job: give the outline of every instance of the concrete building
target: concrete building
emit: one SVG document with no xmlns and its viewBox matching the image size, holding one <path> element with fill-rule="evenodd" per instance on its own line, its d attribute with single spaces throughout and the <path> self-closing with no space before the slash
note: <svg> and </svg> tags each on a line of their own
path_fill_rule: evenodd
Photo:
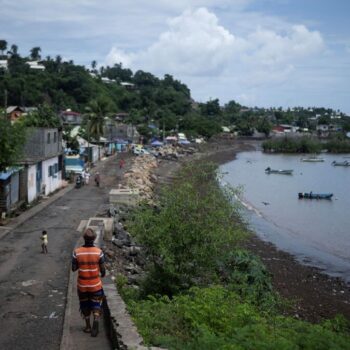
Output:
<svg viewBox="0 0 350 350">
<path fill-rule="evenodd" d="M 62 138 L 61 132 L 56 128 L 32 128 L 28 137 L 24 149 L 23 156 L 19 164 L 24 166 L 25 180 L 20 183 L 20 190 L 22 193 L 26 193 L 26 201 L 29 203 L 36 199 L 39 195 L 48 195 L 58 189 L 62 186 L 62 165 L 63 161 Z"/>
</svg>

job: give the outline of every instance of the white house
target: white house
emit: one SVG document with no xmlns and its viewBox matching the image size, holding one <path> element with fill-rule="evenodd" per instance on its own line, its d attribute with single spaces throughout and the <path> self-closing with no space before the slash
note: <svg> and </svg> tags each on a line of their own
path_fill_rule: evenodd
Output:
<svg viewBox="0 0 350 350">
<path fill-rule="evenodd" d="M 63 161 L 62 142 L 61 132 L 59 132 L 57 128 L 34 128 L 29 134 L 25 145 L 22 159 L 19 163 L 24 166 L 25 176 L 26 180 L 21 183 L 21 191 L 26 192 L 26 201 L 30 203 L 41 195 L 48 195 L 58 189 L 62 186 L 62 165 Z"/>
<path fill-rule="evenodd" d="M 30 69 L 39 70 L 43 70 L 41 71 L 45 70 L 45 66 L 39 63 L 41 62 L 38 61 L 27 61 L 26 64 L 28 64 L 30 68 Z"/>
</svg>

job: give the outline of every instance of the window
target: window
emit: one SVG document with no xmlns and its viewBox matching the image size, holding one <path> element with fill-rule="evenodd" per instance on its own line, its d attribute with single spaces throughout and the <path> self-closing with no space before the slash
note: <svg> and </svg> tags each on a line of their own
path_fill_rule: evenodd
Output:
<svg viewBox="0 0 350 350">
<path fill-rule="evenodd" d="M 54 166 L 54 172 L 55 174 L 58 173 L 58 163 L 55 163 Z"/>
<path fill-rule="evenodd" d="M 54 132 L 53 141 L 55 144 L 57 141 L 57 134 L 58 133 Z"/>
<path fill-rule="evenodd" d="M 52 176 L 53 176 L 53 168 L 54 167 L 50 166 L 48 168 L 48 173 L 49 177 Z"/>
<path fill-rule="evenodd" d="M 51 140 L 51 135 L 48 131 L 47 138 L 47 143 L 50 144 Z"/>
</svg>

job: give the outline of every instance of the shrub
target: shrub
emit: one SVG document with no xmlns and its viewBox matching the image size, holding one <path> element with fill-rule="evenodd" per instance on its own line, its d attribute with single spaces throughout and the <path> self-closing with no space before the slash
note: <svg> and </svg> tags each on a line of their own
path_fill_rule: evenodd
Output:
<svg viewBox="0 0 350 350">
<path fill-rule="evenodd" d="M 147 249 L 150 262 L 148 269 L 148 276 L 143 286 L 145 294 L 162 294 L 173 295 L 196 284 L 206 284 L 215 278 L 218 262 L 226 255 L 228 251 L 233 250 L 244 234 L 242 228 L 232 220 L 237 214 L 237 207 L 231 205 L 232 190 L 227 189 L 222 192 L 217 183 L 216 167 L 212 164 L 201 163 L 196 165 L 188 165 L 183 169 L 175 186 L 165 191 L 160 199 L 160 210 L 156 211 L 149 207 L 144 207 L 136 212 L 129 224 L 131 232 L 136 235 L 138 241 Z"/>
<path fill-rule="evenodd" d="M 279 349 L 348 349 L 350 338 L 349 334 L 344 331 L 344 325 L 337 331 L 332 330 L 331 321 L 324 325 L 314 325 L 287 317 L 262 314 L 256 307 L 248 303 L 242 302 L 238 294 L 221 286 L 214 286 L 207 288 L 192 288 L 188 293 L 176 296 L 171 300 L 167 297 L 156 298 L 152 297 L 145 301 L 133 303 L 130 308 L 139 330 L 143 336 L 146 343 L 171 349 L 242 349 Z"/>
</svg>

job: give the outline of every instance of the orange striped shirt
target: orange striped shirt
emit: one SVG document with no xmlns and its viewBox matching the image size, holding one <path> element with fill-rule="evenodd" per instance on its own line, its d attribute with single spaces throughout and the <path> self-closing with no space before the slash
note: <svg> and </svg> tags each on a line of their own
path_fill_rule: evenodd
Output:
<svg viewBox="0 0 350 350">
<path fill-rule="evenodd" d="M 73 255 L 73 262 L 78 268 L 78 278 L 77 285 L 80 292 L 95 292 L 102 289 L 102 282 L 100 276 L 100 265 L 104 263 L 104 255 L 101 249 L 93 246 L 89 247 L 83 246 L 74 250 Z"/>
</svg>

